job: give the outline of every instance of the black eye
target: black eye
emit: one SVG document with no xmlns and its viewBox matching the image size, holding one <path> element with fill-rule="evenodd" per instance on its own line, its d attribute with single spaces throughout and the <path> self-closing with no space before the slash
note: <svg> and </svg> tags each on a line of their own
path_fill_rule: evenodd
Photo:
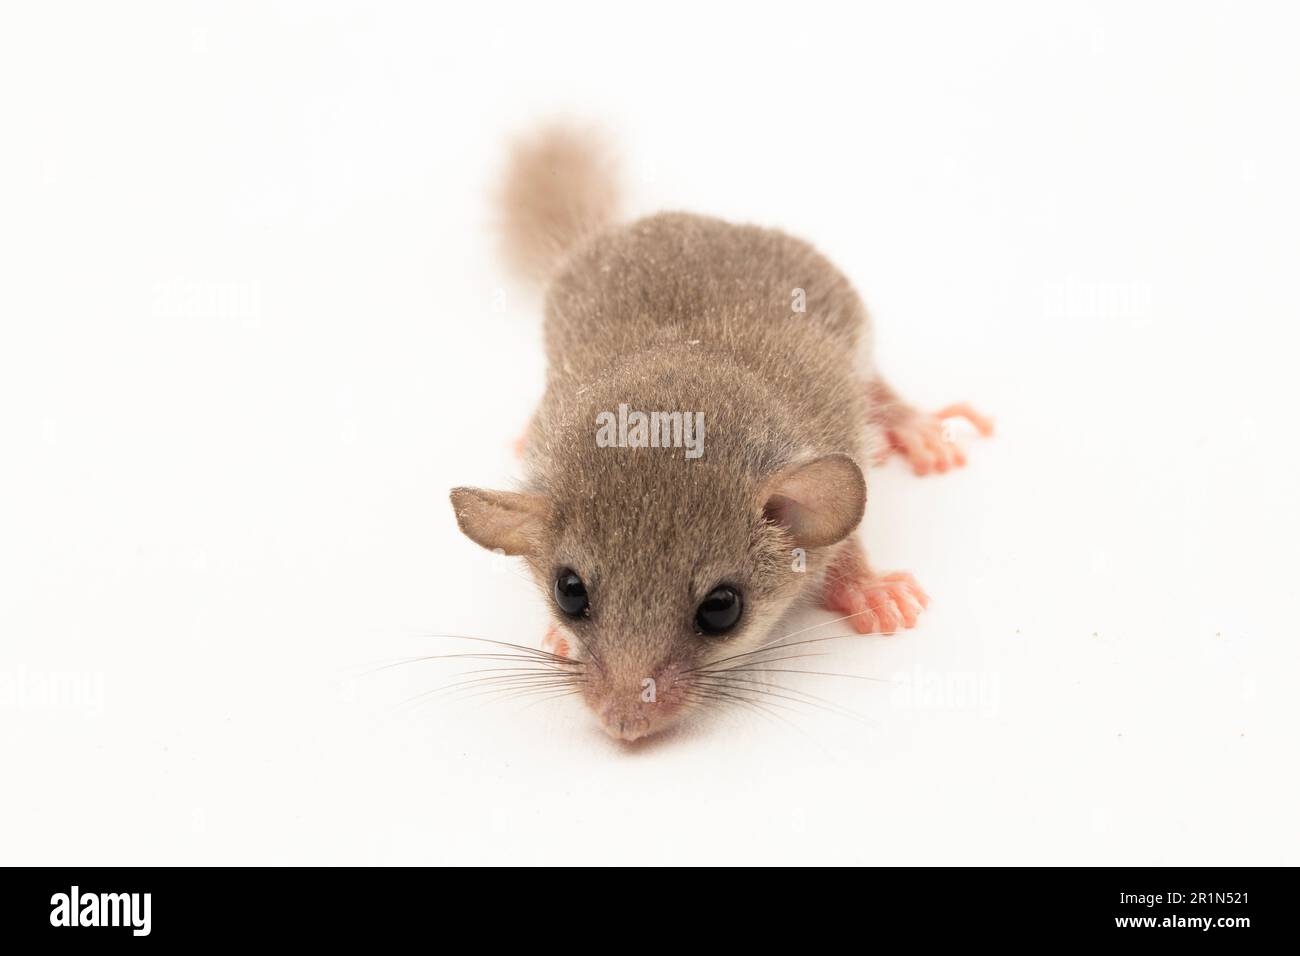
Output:
<svg viewBox="0 0 1300 956">
<path fill-rule="evenodd" d="M 588 595 L 582 579 L 572 570 L 566 569 L 559 573 L 554 588 L 554 594 L 557 605 L 567 615 L 576 617 L 584 613 L 588 606 Z"/>
<path fill-rule="evenodd" d="M 697 610 L 696 624 L 703 633 L 710 635 L 718 635 L 731 629 L 741 617 L 742 605 L 741 595 L 734 589 L 725 585 L 716 588 L 708 594 Z"/>
</svg>

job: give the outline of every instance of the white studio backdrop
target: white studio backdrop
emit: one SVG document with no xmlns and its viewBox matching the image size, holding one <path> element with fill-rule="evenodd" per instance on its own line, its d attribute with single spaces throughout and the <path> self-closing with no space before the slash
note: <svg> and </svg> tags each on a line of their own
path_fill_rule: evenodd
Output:
<svg viewBox="0 0 1300 956">
<path fill-rule="evenodd" d="M 701 862 L 1259 864 L 1300 862 L 1295 824 L 1297 459 L 1294 432 L 1298 241 L 1296 12 L 1284 4 L 1029 4 L 569 5 L 565 4 L 8 4 L 0 18 L 0 754 L 0 862 L 22 864 L 585 862 Z M 875 315 L 883 367 L 905 393 L 930 407 L 967 399 L 997 417 L 998 435 L 970 443 L 964 472 L 917 480 L 897 461 L 873 473 L 865 540 L 881 566 L 912 570 L 936 600 L 915 632 L 831 642 L 825 667 L 882 681 L 805 680 L 800 686 L 858 716 L 802 706 L 776 720 L 726 715 L 632 750 L 610 742 L 575 703 L 407 701 L 449 679 L 438 661 L 372 670 L 387 661 L 450 650 L 440 633 L 538 643 L 548 616 L 533 585 L 457 534 L 446 494 L 453 484 L 507 486 L 519 471 L 510 447 L 540 394 L 543 372 L 537 299 L 506 281 L 494 254 L 489 194 L 510 136 L 556 114 L 602 121 L 622 146 L 636 210 L 681 208 L 781 227 L 814 241 L 852 277 Z M 831 619 L 806 613 L 790 630 Z"/>
</svg>

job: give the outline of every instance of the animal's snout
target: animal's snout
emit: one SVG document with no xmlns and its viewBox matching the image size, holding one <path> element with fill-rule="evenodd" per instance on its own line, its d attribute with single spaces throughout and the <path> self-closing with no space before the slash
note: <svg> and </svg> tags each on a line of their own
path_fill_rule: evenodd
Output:
<svg viewBox="0 0 1300 956">
<path fill-rule="evenodd" d="M 606 732 L 617 740 L 632 741 L 641 738 L 661 729 L 679 714 L 683 703 L 681 692 L 676 686 L 675 673 L 661 672 L 659 676 L 636 681 L 604 682 L 591 687 L 587 695 L 588 702 Z"/>
<path fill-rule="evenodd" d="M 616 739 L 632 741 L 647 735 L 650 731 L 652 724 L 650 717 L 635 706 L 626 706 L 620 703 L 609 703 L 601 710 L 598 716 L 606 732 Z"/>
</svg>

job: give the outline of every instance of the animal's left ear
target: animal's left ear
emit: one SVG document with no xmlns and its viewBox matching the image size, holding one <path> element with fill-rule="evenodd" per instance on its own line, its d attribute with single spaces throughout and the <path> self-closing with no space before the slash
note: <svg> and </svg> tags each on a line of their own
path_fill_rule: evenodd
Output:
<svg viewBox="0 0 1300 956">
<path fill-rule="evenodd" d="M 521 555 L 533 551 L 550 512 L 546 499 L 536 495 L 462 487 L 451 490 L 450 497 L 459 527 L 467 537 L 489 550 L 499 550 L 508 555 Z"/>
<path fill-rule="evenodd" d="M 789 466 L 776 473 L 765 484 L 762 491 L 763 511 L 768 520 L 787 530 L 800 547 L 821 547 L 836 543 L 852 533 L 865 513 L 866 487 L 862 471 L 850 456 L 834 453 Z"/>
</svg>

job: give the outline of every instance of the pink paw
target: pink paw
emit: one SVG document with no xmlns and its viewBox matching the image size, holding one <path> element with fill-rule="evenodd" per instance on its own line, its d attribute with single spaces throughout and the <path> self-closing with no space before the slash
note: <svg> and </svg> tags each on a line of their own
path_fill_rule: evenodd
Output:
<svg viewBox="0 0 1300 956">
<path fill-rule="evenodd" d="M 860 633 L 895 633 L 901 625 L 910 629 L 916 624 L 920 611 L 928 606 L 930 599 L 909 572 L 893 572 L 882 575 L 829 575 L 823 590 L 823 603 L 827 609 L 845 615 L 853 628 Z"/>
<path fill-rule="evenodd" d="M 944 420 L 959 418 L 965 419 L 985 438 L 993 433 L 993 421 L 966 404 L 960 403 L 943 408 L 929 417 L 918 412 L 885 432 L 892 450 L 898 452 L 906 458 L 917 475 L 924 475 L 933 471 L 941 473 L 966 464 L 965 455 L 947 433 Z"/>
<path fill-rule="evenodd" d="M 543 638 L 541 647 L 545 652 L 561 658 L 569 658 L 569 647 L 567 639 L 561 634 L 555 625 L 550 625 Z"/>
</svg>

